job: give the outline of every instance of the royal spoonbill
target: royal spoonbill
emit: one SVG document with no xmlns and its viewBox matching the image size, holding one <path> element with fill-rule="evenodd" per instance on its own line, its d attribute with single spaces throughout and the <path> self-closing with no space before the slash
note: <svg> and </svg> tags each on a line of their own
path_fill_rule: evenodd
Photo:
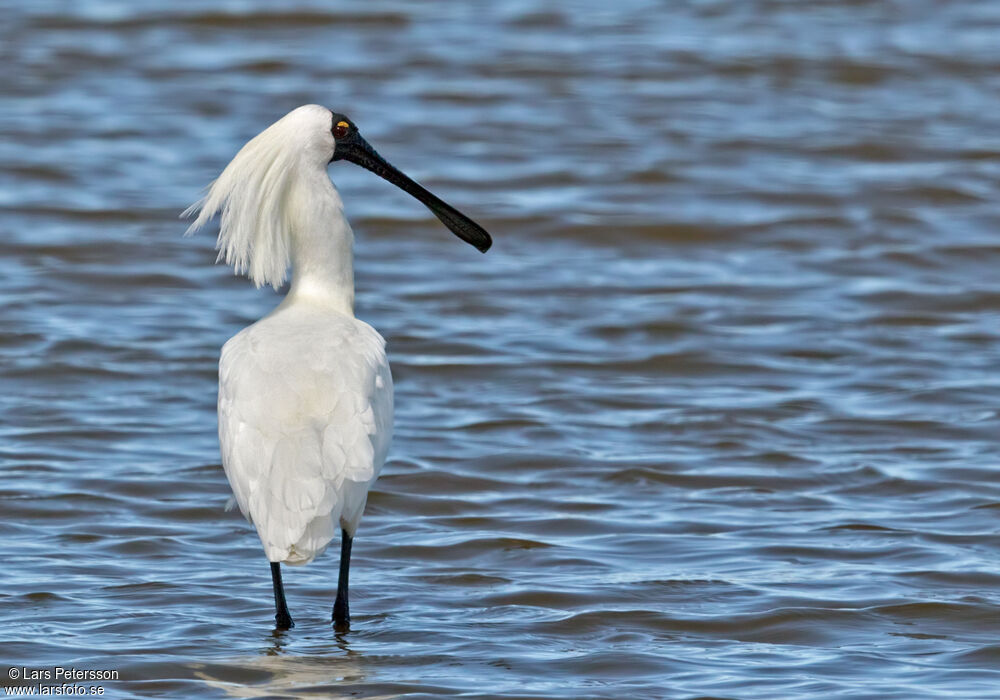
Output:
<svg viewBox="0 0 1000 700">
<path fill-rule="evenodd" d="M 293 110 L 247 143 L 209 187 L 206 196 L 184 213 L 199 213 L 187 232 L 192 233 L 220 213 L 219 257 L 255 283 L 280 288 L 291 265 L 293 277 L 285 299 L 268 315 L 236 334 L 222 348 L 219 370 L 218 417 L 223 467 L 242 514 L 256 527 L 271 568 L 278 628 L 293 627 L 283 589 L 280 564 L 305 565 L 325 550 L 340 525 L 341 557 L 332 621 L 340 630 L 349 626 L 348 581 L 351 546 L 371 487 L 384 464 L 392 431 L 393 387 L 383 339 L 370 325 L 354 317 L 353 233 L 326 167 L 334 161 L 347 160 L 375 173 L 420 200 L 458 237 L 485 253 L 493 241 L 484 229 L 392 166 L 369 145 L 350 118 L 315 104 Z"/>
</svg>

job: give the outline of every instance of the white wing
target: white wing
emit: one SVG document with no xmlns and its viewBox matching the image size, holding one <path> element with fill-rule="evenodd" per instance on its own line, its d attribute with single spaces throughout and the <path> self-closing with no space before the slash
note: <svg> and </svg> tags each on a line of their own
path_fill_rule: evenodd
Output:
<svg viewBox="0 0 1000 700">
<path fill-rule="evenodd" d="M 223 465 L 242 513 L 255 525 L 269 560 L 305 565 L 323 551 L 332 538 L 338 521 L 352 537 L 360 521 L 369 489 L 382 468 L 392 435 L 392 382 L 382 340 L 376 331 L 361 321 L 335 313 L 290 307 L 276 312 L 240 332 L 224 345 L 221 356 L 218 413 Z"/>
</svg>

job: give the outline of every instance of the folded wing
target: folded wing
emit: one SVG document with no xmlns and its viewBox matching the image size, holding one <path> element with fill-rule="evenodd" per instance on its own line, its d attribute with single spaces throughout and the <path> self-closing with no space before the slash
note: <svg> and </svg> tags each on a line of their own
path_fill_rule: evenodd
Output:
<svg viewBox="0 0 1000 700">
<path fill-rule="evenodd" d="M 384 463 L 392 432 L 392 382 L 381 336 L 365 323 L 337 314 L 309 314 L 290 310 L 273 314 L 234 336 L 222 349 L 218 409 L 223 465 L 241 511 L 256 527 L 269 560 L 303 565 L 323 551 L 333 536 L 338 523 L 352 535 L 360 520 L 369 490 Z"/>
</svg>

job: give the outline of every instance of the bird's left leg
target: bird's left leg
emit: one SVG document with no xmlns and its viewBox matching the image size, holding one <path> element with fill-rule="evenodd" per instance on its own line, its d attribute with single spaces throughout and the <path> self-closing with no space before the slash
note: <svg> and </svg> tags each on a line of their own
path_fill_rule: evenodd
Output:
<svg viewBox="0 0 1000 700">
<path fill-rule="evenodd" d="M 276 611 L 275 617 L 276 627 L 279 629 L 287 629 L 294 627 L 294 623 L 290 615 L 284 593 L 279 562 L 271 562 L 271 569 Z"/>
<path fill-rule="evenodd" d="M 333 609 L 332 618 L 335 627 L 349 629 L 350 620 L 348 598 L 348 583 L 351 551 L 353 538 L 347 534 L 346 530 L 342 530 L 341 549 L 337 594 Z"/>
</svg>

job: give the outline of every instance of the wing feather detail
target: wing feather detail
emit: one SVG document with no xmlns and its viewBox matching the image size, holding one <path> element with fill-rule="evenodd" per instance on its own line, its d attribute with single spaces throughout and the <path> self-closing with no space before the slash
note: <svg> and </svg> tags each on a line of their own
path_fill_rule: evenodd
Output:
<svg viewBox="0 0 1000 700">
<path fill-rule="evenodd" d="M 322 552 L 332 538 L 338 523 L 352 534 L 360 521 L 369 489 L 382 468 L 391 438 L 392 412 L 392 382 L 381 336 L 367 324 L 339 313 L 291 309 L 280 310 L 240 332 L 224 345 L 220 361 L 218 413 L 223 466 L 241 512 L 256 528 L 270 560 L 303 565 Z"/>
</svg>

